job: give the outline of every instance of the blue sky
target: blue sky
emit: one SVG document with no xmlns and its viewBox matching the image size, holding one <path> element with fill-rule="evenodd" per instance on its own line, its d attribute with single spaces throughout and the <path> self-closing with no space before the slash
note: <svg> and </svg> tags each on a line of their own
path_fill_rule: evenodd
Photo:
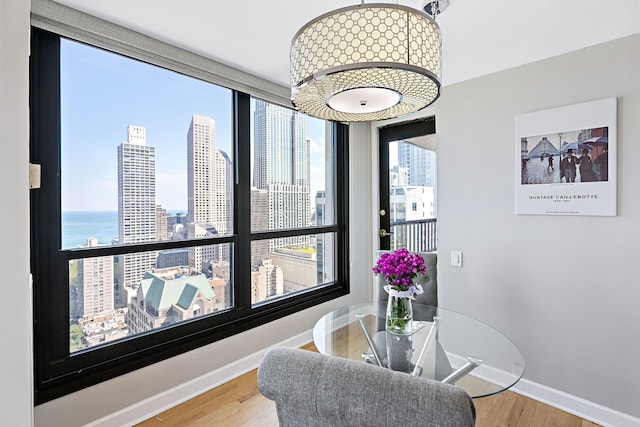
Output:
<svg viewBox="0 0 640 427">
<path fill-rule="evenodd" d="M 216 123 L 216 145 L 231 157 L 231 91 L 190 77 L 77 43 L 63 40 L 61 49 L 62 149 L 62 211 L 117 211 L 117 146 L 126 139 L 126 130 L 129 125 L 146 127 L 147 144 L 156 148 L 156 186 L 157 202 L 170 210 L 186 210 L 187 187 L 186 164 L 186 136 L 192 115 L 197 114 L 212 117 Z M 320 189 L 324 158 L 324 121 L 308 118 L 307 123 L 307 137 L 311 139 L 312 205 L 316 191 Z"/>
</svg>

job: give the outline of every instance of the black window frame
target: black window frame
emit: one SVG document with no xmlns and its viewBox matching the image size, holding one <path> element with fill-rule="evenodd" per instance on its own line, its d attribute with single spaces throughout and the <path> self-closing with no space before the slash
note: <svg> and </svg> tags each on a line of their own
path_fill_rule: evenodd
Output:
<svg viewBox="0 0 640 427">
<path fill-rule="evenodd" d="M 33 27 L 31 39 L 30 82 L 30 162 L 41 165 L 41 187 L 31 191 L 31 268 L 33 280 L 34 363 L 35 401 L 37 405 L 149 365 L 245 331 L 349 293 L 348 194 L 348 125 L 332 121 L 332 142 L 335 168 L 335 220 L 333 225 L 258 232 L 251 232 L 250 204 L 251 172 L 250 134 L 251 128 L 250 98 L 254 95 L 232 90 L 233 150 L 235 179 L 234 188 L 234 232 L 230 236 L 88 248 L 61 249 L 61 202 L 60 41 L 63 36 Z M 69 354 L 69 289 L 68 260 L 121 254 L 125 248 L 128 253 L 179 248 L 222 243 L 234 243 L 233 272 L 233 308 L 223 312 L 125 339 L 116 343 L 89 348 Z M 291 294 L 252 306 L 250 279 L 250 245 L 255 240 L 334 232 L 336 277 L 333 282 L 307 291 Z"/>
</svg>

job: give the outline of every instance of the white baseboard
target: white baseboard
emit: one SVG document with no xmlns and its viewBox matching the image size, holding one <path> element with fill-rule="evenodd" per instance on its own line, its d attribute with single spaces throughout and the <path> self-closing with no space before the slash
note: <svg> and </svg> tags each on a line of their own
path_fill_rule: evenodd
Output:
<svg viewBox="0 0 640 427">
<path fill-rule="evenodd" d="M 534 382 L 526 379 L 521 379 L 511 390 L 516 393 L 526 396 L 538 401 L 606 427 L 640 427 L 640 418 L 629 415 L 581 398 Z"/>
<path fill-rule="evenodd" d="M 85 425 L 87 427 L 118 427 L 134 425 L 214 388 L 258 367 L 263 355 L 270 347 L 249 355 L 237 361 L 149 398 Z M 300 347 L 311 342 L 311 331 L 307 331 L 273 346 Z"/>
<path fill-rule="evenodd" d="M 593 422 L 606 427 L 640 427 L 640 419 L 570 394 L 549 387 L 523 378 L 518 381 L 510 390 L 517 393 Z M 480 365 L 473 373 L 475 377 L 497 384 L 511 384 L 515 379 L 513 374 L 485 365 Z M 451 353 L 446 353 L 451 365 L 455 369 L 466 363 L 467 359 Z"/>
<path fill-rule="evenodd" d="M 137 403 L 86 425 L 88 427 L 118 427 L 134 425 L 229 381 L 258 367 L 262 356 L 271 346 L 245 357 L 233 363 Z M 521 379 L 510 391 L 523 395 L 606 427 L 640 427 L 640 419 L 567 393 L 542 385 L 526 379 Z M 273 346 L 300 347 L 310 342 L 311 331 L 307 331 L 277 344 Z M 491 373 L 483 372 L 483 376 L 490 380 Z"/>
</svg>

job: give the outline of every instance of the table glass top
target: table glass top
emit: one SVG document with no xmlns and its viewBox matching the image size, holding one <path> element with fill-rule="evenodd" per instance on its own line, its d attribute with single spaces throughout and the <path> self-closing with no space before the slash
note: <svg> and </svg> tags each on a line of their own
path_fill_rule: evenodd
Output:
<svg viewBox="0 0 640 427">
<path fill-rule="evenodd" d="M 386 302 L 343 307 L 325 315 L 316 324 L 313 331 L 314 343 L 320 353 L 377 364 L 382 366 L 461 386 L 473 398 L 486 396 L 501 392 L 515 384 L 523 374 L 525 366 L 523 356 L 515 344 L 501 332 L 482 322 L 459 313 L 432 306 L 413 304 L 414 321 L 412 335 L 397 335 L 385 331 Z"/>
</svg>

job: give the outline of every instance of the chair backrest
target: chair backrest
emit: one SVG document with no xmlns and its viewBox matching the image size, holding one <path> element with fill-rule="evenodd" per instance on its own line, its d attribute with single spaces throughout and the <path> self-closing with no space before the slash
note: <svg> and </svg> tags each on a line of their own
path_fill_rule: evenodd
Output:
<svg viewBox="0 0 640 427">
<path fill-rule="evenodd" d="M 421 304 L 425 304 L 433 306 L 438 306 L 437 277 L 437 252 L 418 252 L 424 259 L 427 273 L 416 276 L 415 282 L 421 284 L 423 288 L 423 294 L 415 296 L 416 300 L 415 302 Z M 386 300 L 387 296 L 386 292 L 383 290 L 384 280 L 378 275 L 373 282 L 377 282 L 374 287 L 374 301 Z M 381 250 L 378 254 L 385 252 Z"/>
<path fill-rule="evenodd" d="M 463 427 L 475 425 L 475 407 L 467 393 L 459 387 L 382 368 L 362 362 L 324 355 L 304 350 L 279 347 L 267 351 L 258 370 L 258 384 L 260 392 L 267 398 L 275 401 L 281 427 L 327 427 L 360 426 L 374 427 L 381 426 L 416 426 Z"/>
</svg>

